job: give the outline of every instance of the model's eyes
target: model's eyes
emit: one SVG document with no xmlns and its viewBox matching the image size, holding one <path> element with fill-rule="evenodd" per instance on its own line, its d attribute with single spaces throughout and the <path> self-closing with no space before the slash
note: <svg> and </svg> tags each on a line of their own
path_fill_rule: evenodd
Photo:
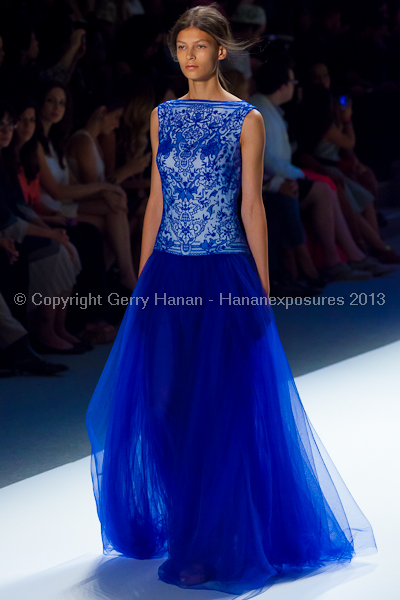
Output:
<svg viewBox="0 0 400 600">
<path fill-rule="evenodd" d="M 207 46 L 203 45 L 199 45 L 196 47 L 200 48 L 204 48 Z M 178 49 L 180 49 L 184 48 L 184 46 L 178 46 Z"/>
</svg>

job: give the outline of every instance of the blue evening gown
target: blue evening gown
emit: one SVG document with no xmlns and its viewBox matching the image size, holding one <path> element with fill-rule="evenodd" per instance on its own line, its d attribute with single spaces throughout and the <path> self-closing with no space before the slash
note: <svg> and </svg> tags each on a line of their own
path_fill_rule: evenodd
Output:
<svg viewBox="0 0 400 600">
<path fill-rule="evenodd" d="M 92 398 L 86 419 L 92 450 L 92 475 L 105 552 L 141 559 L 167 556 L 158 573 L 161 580 L 181 586 L 180 572 L 196 563 L 203 563 L 210 580 L 196 587 L 252 596 L 258 594 L 271 577 L 351 560 L 355 553 L 369 553 L 376 548 L 372 528 L 347 489 L 307 417 L 277 332 L 274 317 L 237 215 L 237 199 L 241 183 L 241 154 L 239 142 L 244 117 L 255 107 L 244 101 L 175 100 L 158 105 L 159 143 L 157 163 L 162 182 L 164 204 L 162 220 L 153 251 L 145 265 L 126 310 L 120 329 Z"/>
</svg>

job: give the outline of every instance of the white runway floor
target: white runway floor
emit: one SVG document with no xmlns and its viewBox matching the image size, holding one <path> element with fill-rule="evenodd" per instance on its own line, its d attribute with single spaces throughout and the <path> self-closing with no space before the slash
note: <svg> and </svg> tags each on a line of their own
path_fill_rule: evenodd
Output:
<svg viewBox="0 0 400 600">
<path fill-rule="evenodd" d="M 373 526 L 378 548 L 378 554 L 358 558 L 340 570 L 322 573 L 283 584 L 276 584 L 257 598 L 268 600 L 400 600 L 399 558 L 400 514 L 400 481 L 399 468 L 400 446 L 399 426 L 400 408 L 399 374 L 400 368 L 400 341 L 384 347 L 298 378 L 296 382 L 307 414 L 355 499 Z M 228 599 L 234 596 L 214 591 L 184 590 L 157 580 L 157 568 L 164 560 L 139 561 L 102 556 L 99 527 L 92 492 L 88 457 L 20 482 L 0 490 L 0 599 L 5 600 L 197 600 Z"/>
</svg>

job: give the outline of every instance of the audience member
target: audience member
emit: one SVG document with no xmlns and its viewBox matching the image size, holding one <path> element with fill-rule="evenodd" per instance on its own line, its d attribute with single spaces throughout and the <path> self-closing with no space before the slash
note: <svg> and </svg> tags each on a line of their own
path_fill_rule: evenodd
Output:
<svg viewBox="0 0 400 600">
<path fill-rule="evenodd" d="M 40 171 L 41 197 L 43 203 L 59 210 L 68 216 L 77 218 L 79 222 L 93 224 L 104 236 L 104 251 L 107 271 L 114 261 L 114 249 L 116 252 L 121 270 L 121 284 L 132 291 L 136 281 L 131 263 L 129 242 L 126 238 L 126 196 L 122 189 L 106 181 L 102 178 L 75 184 L 76 180 L 73 173 L 69 168 L 64 154 L 66 141 L 68 137 L 68 98 L 65 88 L 53 85 L 44 90 L 40 107 L 41 122 L 43 130 L 38 150 Z M 77 206 L 69 200 L 82 198 Z M 65 201 L 54 205 L 54 198 Z"/>
<path fill-rule="evenodd" d="M 227 69 L 223 72 L 229 84 L 229 91 L 233 94 L 237 96 L 246 101 L 248 101 L 250 95 L 249 92 L 249 81 L 242 72 L 236 69 Z"/>
<path fill-rule="evenodd" d="M 259 92 L 250 98 L 250 102 L 258 107 L 263 117 L 266 134 L 266 143 L 264 155 L 265 173 L 269 179 L 267 187 L 268 192 L 277 192 L 290 198 L 293 202 L 287 204 L 287 210 L 298 213 L 297 202 L 301 212 L 310 212 L 315 234 L 323 250 L 325 266 L 321 272 L 331 280 L 360 280 L 367 279 L 372 271 L 378 268 L 373 260 L 367 258 L 354 242 L 341 211 L 337 196 L 329 185 L 320 181 L 315 182 L 305 177 L 303 172 L 292 164 L 292 152 L 281 106 L 292 99 L 296 82 L 291 63 L 286 56 L 264 64 L 258 71 L 256 79 Z M 296 258 L 308 278 L 317 280 L 318 276 L 306 245 L 303 243 L 295 247 Z M 336 246 L 337 239 L 351 261 L 348 265 L 341 260 Z M 270 203 L 280 201 L 269 196 L 266 203 L 267 217 Z"/>
<path fill-rule="evenodd" d="M 103 253 L 103 245 L 101 236 L 96 227 L 88 223 L 75 221 L 69 214 L 63 214 L 64 205 L 60 204 L 61 210 L 55 210 L 43 203 L 40 191 L 40 172 L 38 152 L 38 141 L 35 104 L 30 98 L 19 98 L 14 103 L 18 119 L 13 140 L 13 155 L 21 187 L 26 201 L 40 216 L 43 222 L 50 226 L 61 226 L 65 228 L 71 241 L 77 249 L 81 260 L 82 269 L 77 279 L 75 293 L 84 296 L 104 296 L 106 289 L 106 274 Z M 105 340 L 110 341 L 115 334 L 115 328 L 105 321 L 106 311 L 101 304 L 92 304 L 84 311 L 74 306 L 67 312 L 73 331 L 80 332 L 84 327 L 87 332 L 96 332 L 96 336 L 90 341 Z M 67 192 L 72 187 L 72 196 L 80 186 L 72 186 L 66 184 Z M 50 175 L 48 178 L 57 192 L 57 183 L 52 182 Z"/>
<path fill-rule="evenodd" d="M 0 106 L 0 322 L 16 334 L 0 344 L 0 350 L 21 351 L 27 361 L 16 372 L 52 373 L 27 345 L 42 342 L 43 351 L 78 352 L 88 347 L 77 338 L 98 344 L 112 341 L 120 315 L 105 304 L 91 305 L 84 311 L 72 305 L 62 314 L 14 304 L 13 294 L 21 289 L 29 298 L 33 290 L 51 297 L 71 293 L 105 297 L 112 288 L 127 296 L 135 287 L 143 216 L 149 192 L 151 170 L 150 113 L 157 104 L 186 94 L 187 83 L 169 45 L 168 29 L 182 11 L 182 2 L 142 4 L 142 0 L 28 0 L 24 2 L 7 2 L 0 7 L 0 98 L 9 102 Z M 378 261 L 400 263 L 400 258 L 382 239 L 374 206 L 381 180 L 397 176 L 400 128 L 400 13 L 396 1 L 377 0 L 367 6 L 359 0 L 352 0 L 346 7 L 334 0 L 315 3 L 275 2 L 267 4 L 223 1 L 219 9 L 229 16 L 234 37 L 240 40 L 241 51 L 221 62 L 222 77 L 229 92 L 256 105 L 263 114 L 266 132 L 265 167 L 263 194 L 269 226 L 271 288 L 281 294 L 316 295 L 328 280 L 363 279 L 394 270 Z M 289 102 L 296 84 L 292 65 L 279 60 L 283 49 L 293 54 L 306 88 L 298 90 L 299 102 Z M 46 330 L 43 317 L 50 323 Z"/>
<path fill-rule="evenodd" d="M 46 376 L 50 376 L 70 369 L 66 365 L 47 362 L 34 351 L 30 343 L 28 333 L 18 320 L 14 318 L 1 293 L 0 294 L 0 368 L 2 371 L 5 369 L 9 370 L 11 375 L 19 375 L 30 374 Z M 0 239 L 0 247 L 10 240 Z"/>
<path fill-rule="evenodd" d="M 132 175 L 120 183 L 127 193 L 129 211 L 128 215 L 132 242 L 132 250 L 135 269 L 139 267 L 140 257 L 141 235 L 144 215 L 150 188 L 151 170 L 150 115 L 155 106 L 155 90 L 151 78 L 138 74 L 123 77 L 118 86 L 125 101 L 124 109 L 119 128 L 108 135 L 99 135 L 99 141 L 105 165 L 105 172 L 107 177 L 112 177 L 116 174 L 123 177 L 124 173 Z"/>
<path fill-rule="evenodd" d="M 87 184 L 97 182 L 104 182 L 106 177 L 104 161 L 98 139 L 101 134 L 108 136 L 119 126 L 123 111 L 123 103 L 116 95 L 104 93 L 92 95 L 88 110 L 88 118 L 84 127 L 75 132 L 68 142 L 67 151 L 67 158 L 70 169 L 76 180 L 82 184 Z M 137 279 L 133 266 L 130 237 L 130 230 L 127 215 L 128 210 L 126 199 L 114 194 L 106 197 L 106 202 L 92 201 L 86 210 L 81 212 L 81 217 L 94 224 L 105 234 L 106 266 L 110 269 L 116 258 L 119 267 L 121 276 L 120 283 L 131 292 L 135 286 Z M 109 178 L 113 183 L 120 183 L 143 168 L 141 163 L 138 169 L 138 162 L 136 158 L 115 171 Z"/>
<path fill-rule="evenodd" d="M 124 200 L 125 194 L 121 188 L 105 181 L 100 181 L 87 185 L 74 184 L 74 179 L 71 175 L 65 156 L 65 147 L 70 134 L 71 126 L 71 115 L 72 107 L 70 98 L 66 88 L 60 84 L 49 83 L 42 87 L 39 103 L 38 149 L 39 169 L 39 177 L 41 189 L 41 202 L 51 208 L 58 210 L 71 219 L 79 218 L 79 214 L 85 205 L 85 198 L 94 196 L 104 198 L 112 196 L 118 196 Z"/>
<path fill-rule="evenodd" d="M 233 34 L 236 39 L 244 41 L 251 39 L 259 41 L 262 39 L 266 29 L 266 13 L 263 7 L 250 3 L 239 3 L 230 18 Z M 221 65 L 221 70 L 224 75 L 227 70 L 236 70 L 242 73 L 249 88 L 249 92 L 252 93 L 253 80 L 252 79 L 254 62 L 257 69 L 260 66 L 258 61 L 255 57 L 251 55 L 249 50 L 245 49 L 241 53 L 226 57 Z"/>
<path fill-rule="evenodd" d="M 62 309 L 62 302 L 57 307 L 43 303 L 43 297 L 69 297 L 76 282 L 76 278 L 81 269 L 79 255 L 63 229 L 51 229 L 44 224 L 39 217 L 26 203 L 18 180 L 17 173 L 13 168 L 7 149 L 11 142 L 15 127 L 15 118 L 12 108 L 3 102 L 0 106 L 0 226 L 2 236 L 18 242 L 28 254 L 29 266 L 29 292 L 27 300 L 27 308 L 31 317 L 29 323 L 31 332 L 42 352 L 51 351 L 55 353 L 77 353 L 85 350 L 77 338 L 68 332 L 65 327 L 66 311 Z"/>
<path fill-rule="evenodd" d="M 340 149 L 340 161 L 337 166 L 346 174 L 367 189 L 376 199 L 378 192 L 378 181 L 372 169 L 361 162 L 353 149 L 345 148 Z M 318 62 L 308 67 L 306 75 L 306 82 L 315 85 L 320 85 L 329 90 L 331 89 L 331 79 L 328 67 L 323 63 Z M 350 96 L 343 95 L 339 97 L 332 96 L 333 107 L 337 122 L 340 127 L 347 104 L 353 105 Z M 336 183 L 339 178 L 335 178 Z"/>
<path fill-rule="evenodd" d="M 342 180 L 349 203 L 356 216 L 362 238 L 380 261 L 388 263 L 400 263 L 400 257 L 393 249 L 387 249 L 385 244 L 381 238 L 374 203 L 374 196 L 354 178 L 350 177 L 339 168 L 342 150 L 354 150 L 356 140 L 351 118 L 352 113 L 350 101 L 346 99 L 346 103 L 339 111 L 335 112 L 330 91 L 324 86 L 317 85 L 305 88 L 299 114 L 299 130 L 303 148 L 310 151 L 321 165 L 320 172 L 330 175 Z"/>
</svg>

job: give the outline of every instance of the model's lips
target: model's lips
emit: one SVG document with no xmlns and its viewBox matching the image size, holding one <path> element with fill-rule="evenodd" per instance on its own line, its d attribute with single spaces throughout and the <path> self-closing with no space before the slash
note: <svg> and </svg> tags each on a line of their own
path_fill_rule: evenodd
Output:
<svg viewBox="0 0 400 600">
<path fill-rule="evenodd" d="M 198 68 L 198 66 L 196 65 L 187 65 L 186 67 L 187 69 Z"/>
</svg>

